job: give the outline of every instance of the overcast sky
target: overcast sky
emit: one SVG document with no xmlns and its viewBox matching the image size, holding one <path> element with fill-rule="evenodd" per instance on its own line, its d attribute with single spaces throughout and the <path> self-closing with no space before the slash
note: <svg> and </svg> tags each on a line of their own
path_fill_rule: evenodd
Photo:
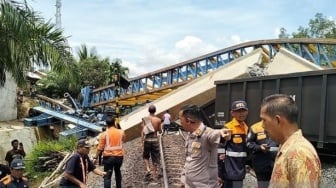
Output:
<svg viewBox="0 0 336 188">
<path fill-rule="evenodd" d="M 287 29 L 288 33 L 296 32 L 299 26 L 307 27 L 310 19 L 314 18 L 316 13 L 321 13 L 326 17 L 334 20 L 336 16 L 336 0 L 330 0 L 222 0 L 61 0 L 61 25 L 75 55 L 81 44 L 86 44 L 89 49 L 94 47 L 98 55 L 104 58 L 108 57 L 112 60 L 119 57 L 123 61 L 122 65 L 130 68 L 130 77 L 140 75 L 218 50 L 240 43 L 248 41 L 278 38 L 279 28 L 283 27 Z M 56 0 L 34 0 L 28 2 L 34 10 L 40 12 L 42 17 L 55 23 L 56 6 Z"/>
</svg>

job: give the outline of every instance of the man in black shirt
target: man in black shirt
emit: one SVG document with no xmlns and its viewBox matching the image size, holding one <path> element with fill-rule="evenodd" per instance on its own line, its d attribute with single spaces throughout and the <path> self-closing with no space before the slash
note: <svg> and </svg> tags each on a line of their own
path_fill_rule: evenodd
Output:
<svg viewBox="0 0 336 188">
<path fill-rule="evenodd" d="M 18 143 L 20 142 L 16 139 L 15 139 L 11 141 L 11 144 L 13 148 L 6 153 L 5 160 L 7 161 L 7 165 L 10 166 L 13 159 L 18 158 L 22 159 L 24 158 L 26 154 L 24 150 L 23 145 L 22 143 Z"/>
<path fill-rule="evenodd" d="M 67 188 L 86 187 L 87 183 L 87 174 L 92 171 L 96 174 L 102 176 L 103 178 L 106 174 L 106 173 L 95 167 L 95 166 L 88 156 L 90 149 L 90 145 L 89 145 L 87 140 L 83 139 L 82 139 L 78 141 L 77 146 L 77 150 L 69 159 L 66 164 L 66 166 L 65 171 L 60 183 L 60 187 L 63 188 Z"/>
</svg>

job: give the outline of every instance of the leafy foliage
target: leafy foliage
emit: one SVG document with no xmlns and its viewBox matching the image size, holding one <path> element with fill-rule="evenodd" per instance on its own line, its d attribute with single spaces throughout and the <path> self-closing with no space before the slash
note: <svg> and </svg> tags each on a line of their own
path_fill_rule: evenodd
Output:
<svg viewBox="0 0 336 188">
<path fill-rule="evenodd" d="M 45 23 L 42 17 L 29 8 L 25 0 L 23 3 L 12 0 L 0 0 L 0 58 L 0 87 L 3 86 L 6 79 L 5 72 L 11 73 L 13 77 L 20 87 L 26 84 L 26 71 L 30 69 L 35 64 L 38 66 L 50 66 L 55 71 L 59 73 L 67 72 L 67 64 L 71 61 L 72 57 L 70 53 L 70 49 L 61 30 L 56 28 L 55 25 L 49 22 Z"/>
<path fill-rule="evenodd" d="M 293 33 L 293 37 L 296 38 L 300 37 L 315 38 L 336 38 L 336 26 L 335 22 L 324 17 L 322 13 L 317 13 L 314 18 L 309 21 L 309 26 L 310 27 L 306 28 L 300 26 L 297 33 Z"/>
<path fill-rule="evenodd" d="M 122 66 L 122 60 L 118 58 L 114 59 L 111 63 L 110 72 L 111 75 L 115 75 L 119 74 L 126 77 L 127 79 L 129 72 L 129 68 Z"/>
<path fill-rule="evenodd" d="M 76 96 L 80 93 L 81 85 L 81 81 L 80 74 L 78 68 L 78 64 L 74 62 L 70 64 L 69 64 L 67 73 L 61 74 L 60 74 L 55 71 L 51 71 L 46 74 L 48 75 L 42 78 L 42 79 L 37 81 L 36 88 L 38 94 L 44 95 L 53 98 L 63 98 L 65 92 L 70 93 L 71 96 Z"/>
<path fill-rule="evenodd" d="M 300 26 L 297 32 L 293 32 L 292 35 L 288 34 L 286 29 L 281 27 L 280 31 L 279 38 L 332 38 L 336 39 L 336 25 L 335 21 L 327 18 L 321 13 L 317 13 L 314 18 L 310 19 L 309 23 L 307 27 Z M 335 54 L 335 45 L 325 45 L 322 50 L 326 52 L 326 54 L 330 60 L 332 60 L 331 64 L 336 65 L 334 62 L 336 57 Z M 300 46 L 298 45 L 293 45 L 293 49 L 297 50 Z M 327 61 L 321 61 L 321 65 L 327 65 Z"/>
<path fill-rule="evenodd" d="M 55 72 L 50 72 L 48 76 L 38 81 L 38 85 L 37 89 L 38 93 L 54 98 L 58 98 L 62 97 L 65 92 L 71 93 L 71 96 L 78 96 L 81 88 L 88 86 L 93 86 L 96 88 L 104 86 L 113 82 L 113 75 L 122 75 L 126 77 L 128 76 L 128 68 L 121 66 L 122 62 L 119 58 L 111 62 L 108 58 L 101 59 L 97 54 L 94 48 L 88 49 L 86 45 L 82 44 L 78 50 L 77 55 L 79 57 L 78 61 L 74 60 L 73 59 L 73 63 L 69 64 L 67 73 L 61 74 L 61 75 Z"/>
<path fill-rule="evenodd" d="M 75 148 L 77 140 L 74 136 L 66 139 L 60 139 L 59 141 L 55 140 L 51 141 L 45 140 L 47 141 L 42 141 L 35 145 L 32 151 L 27 155 L 25 159 L 26 161 L 26 172 L 28 172 L 30 176 L 38 176 L 42 175 L 42 176 L 46 175 L 51 172 L 45 172 L 41 171 L 37 168 L 40 164 L 38 158 L 41 157 L 48 156 L 53 152 L 62 152 L 67 151 L 72 152 Z"/>
<path fill-rule="evenodd" d="M 310 19 L 309 24 L 308 22 L 308 27 L 299 26 L 298 30 L 297 32 L 293 32 L 291 36 L 288 34 L 286 29 L 281 27 L 280 31 L 279 38 L 287 38 L 290 36 L 293 38 L 336 38 L 336 25 L 335 21 L 327 18 L 321 13 L 316 13 L 314 18 Z"/>
<path fill-rule="evenodd" d="M 82 81 L 81 85 L 84 86 L 93 86 L 97 88 L 102 86 L 107 85 L 108 81 L 109 73 L 109 63 L 105 61 L 102 61 L 94 58 L 91 58 L 83 60 L 79 63 L 79 68 L 80 76 Z"/>
</svg>

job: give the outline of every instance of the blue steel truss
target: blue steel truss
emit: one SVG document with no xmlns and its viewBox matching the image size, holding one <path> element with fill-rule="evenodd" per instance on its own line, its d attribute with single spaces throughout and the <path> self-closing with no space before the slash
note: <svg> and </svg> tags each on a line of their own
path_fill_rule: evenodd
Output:
<svg viewBox="0 0 336 188">
<path fill-rule="evenodd" d="M 262 40 L 247 42 L 230 47 L 211 53 L 186 61 L 140 76 L 130 79 L 130 85 L 127 89 L 117 88 L 113 85 L 106 86 L 101 88 L 94 89 L 90 95 L 90 100 L 89 102 L 91 106 L 96 106 L 115 102 L 116 97 L 121 98 L 128 96 L 135 96 L 166 88 L 172 88 L 181 85 L 215 70 L 224 65 L 229 63 L 238 58 L 247 54 L 257 48 L 262 48 L 267 55 L 266 61 L 271 61 L 274 57 L 281 47 L 285 48 L 298 55 L 317 65 L 329 67 L 333 67 L 333 65 L 336 61 L 336 39 L 273 39 L 269 40 Z"/>
</svg>

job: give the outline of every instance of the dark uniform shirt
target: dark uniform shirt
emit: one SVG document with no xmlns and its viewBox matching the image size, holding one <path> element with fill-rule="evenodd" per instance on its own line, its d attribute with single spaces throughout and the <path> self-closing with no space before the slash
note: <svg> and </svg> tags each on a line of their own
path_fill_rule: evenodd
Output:
<svg viewBox="0 0 336 188">
<path fill-rule="evenodd" d="M 67 162 L 66 165 L 65 172 L 72 175 L 80 181 L 86 183 L 87 174 L 92 171 L 96 168 L 92 161 L 87 157 L 89 156 L 81 156 L 79 153 L 75 152 L 77 153 L 73 154 Z M 62 178 L 59 186 L 78 187 L 77 185 L 68 180 L 64 178 Z"/>
<path fill-rule="evenodd" d="M 245 166 L 247 155 L 246 139 L 248 131 L 248 126 L 244 123 L 242 127 L 239 122 L 234 118 L 231 121 L 225 124 L 225 127 L 232 130 L 231 139 L 227 141 L 224 145 L 219 146 L 224 148 L 218 148 L 224 150 L 223 152 L 219 151 L 217 153 L 225 153 L 225 160 L 219 160 L 218 174 L 223 180 L 240 181 L 244 179 L 246 172 Z"/>
<path fill-rule="evenodd" d="M 247 140 L 247 147 L 252 151 L 251 156 L 252 166 L 255 171 L 258 172 L 266 173 L 267 172 L 271 173 L 273 168 L 275 158 L 278 148 L 277 144 L 268 137 L 265 132 L 261 122 L 258 122 L 250 127 L 250 128 Z M 262 144 L 266 144 L 269 148 L 266 152 L 261 150 L 261 146 Z"/>
<path fill-rule="evenodd" d="M 0 180 L 0 188 L 28 188 L 29 186 L 28 187 L 28 182 L 26 178 L 15 179 L 10 175 L 5 176 L 3 179 Z"/>
<path fill-rule="evenodd" d="M 0 180 L 6 176 L 10 174 L 10 170 L 8 166 L 6 165 L 0 164 Z"/>
</svg>

